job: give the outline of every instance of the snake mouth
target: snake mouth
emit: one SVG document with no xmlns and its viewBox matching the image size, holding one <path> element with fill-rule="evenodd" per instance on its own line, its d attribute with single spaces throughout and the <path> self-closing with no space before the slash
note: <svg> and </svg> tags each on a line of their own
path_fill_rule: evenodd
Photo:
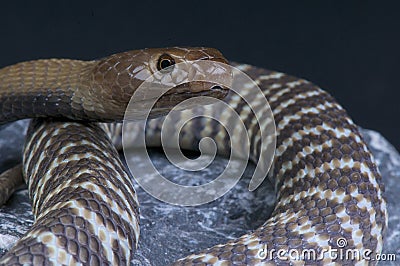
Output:
<svg viewBox="0 0 400 266">
<path fill-rule="evenodd" d="M 162 97 L 166 96 L 175 95 L 182 95 L 186 94 L 191 95 L 196 95 L 199 93 L 206 93 L 210 94 L 210 97 L 219 98 L 221 98 L 219 94 L 220 93 L 226 93 L 230 90 L 227 86 L 213 82 L 203 81 L 190 81 L 192 82 L 188 82 L 180 84 L 172 88 L 165 93 Z M 222 98 L 224 97 L 227 95 L 223 95 Z"/>
<path fill-rule="evenodd" d="M 229 92 L 229 87 L 211 82 L 205 82 L 194 82 L 184 83 L 177 86 L 173 88 L 161 96 L 156 102 L 150 112 L 149 118 L 153 118 L 165 115 L 172 109 L 175 108 L 175 110 L 183 110 L 192 108 L 204 105 L 208 105 L 213 103 L 210 98 L 220 99 L 221 100 L 225 98 Z M 195 101 L 191 101 L 187 103 L 183 101 L 193 98 L 197 98 Z"/>
<path fill-rule="evenodd" d="M 123 120 L 128 121 L 134 121 L 146 119 L 151 119 L 167 115 L 172 109 L 180 111 L 210 104 L 215 103 L 215 99 L 223 100 L 228 94 L 230 90 L 227 86 L 213 82 L 199 81 L 193 81 L 191 82 L 183 83 L 171 88 L 160 96 L 161 92 L 156 89 L 153 91 L 146 91 L 148 94 L 141 100 L 134 101 L 134 104 L 128 104 Z M 190 99 L 194 99 L 194 101 L 185 101 Z"/>
</svg>

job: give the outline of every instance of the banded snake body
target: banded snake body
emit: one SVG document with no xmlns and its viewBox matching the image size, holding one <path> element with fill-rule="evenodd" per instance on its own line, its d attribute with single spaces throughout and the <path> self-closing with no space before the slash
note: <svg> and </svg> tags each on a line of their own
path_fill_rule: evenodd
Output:
<svg viewBox="0 0 400 266">
<path fill-rule="evenodd" d="M 0 261 L 0 263 L 10 265 L 50 263 L 57 264 L 130 264 L 139 236 L 138 201 L 131 181 L 111 140 L 119 141 L 120 126 L 93 123 L 119 121 L 135 88 L 161 65 L 163 58 L 168 66 L 171 62 L 205 60 L 227 62 L 217 50 L 208 48 L 171 48 L 167 49 L 148 49 L 117 54 L 99 61 L 57 60 L 40 60 L 17 64 L 0 70 L 0 87 L 5 93 L 0 94 L 0 121 L 5 122 L 30 117 L 39 117 L 31 123 L 24 151 L 22 173 L 28 185 L 36 221 L 32 227 Z M 387 226 L 386 203 L 382 194 L 384 190 L 382 180 L 373 158 L 354 124 L 345 111 L 329 94 L 310 82 L 280 73 L 241 64 L 232 64 L 247 73 L 262 89 L 263 95 L 253 95 L 252 101 L 258 103 L 260 97 L 266 97 L 271 105 L 277 129 L 277 147 L 273 166 L 268 176 L 277 191 L 277 203 L 273 214 L 262 226 L 239 238 L 210 248 L 177 261 L 175 265 L 197 265 L 314 264 L 363 265 L 377 263 L 364 259 L 353 261 L 334 259 L 326 256 L 319 260 L 283 261 L 276 257 L 260 258 L 259 251 L 266 245 L 271 249 L 313 249 L 319 252 L 330 247 L 338 249 L 338 240 L 342 238 L 348 242 L 346 248 L 371 252 L 370 257 L 382 251 L 384 232 Z M 208 136 L 216 141 L 219 153 L 224 154 L 241 148 L 229 145 L 224 132 L 213 119 L 202 118 L 197 122 L 183 127 L 181 144 L 183 149 L 196 149 L 201 137 Z M 206 83 L 193 83 L 179 88 L 162 98 L 151 115 L 156 117 L 167 112 L 173 104 L 196 95 L 207 95 L 222 99 L 226 94 L 226 89 Z M 238 96 L 230 91 L 223 101 L 231 104 L 239 115 L 245 118 L 245 127 L 250 133 L 250 150 L 252 160 L 258 159 L 261 152 L 259 135 L 260 125 Z M 4 172 L 0 180 L 0 190 L 8 196 L 13 190 L 21 165 Z M 152 145 L 159 145 L 161 117 L 148 122 L 145 139 Z M 224 114 L 210 107 L 224 120 Z"/>
</svg>

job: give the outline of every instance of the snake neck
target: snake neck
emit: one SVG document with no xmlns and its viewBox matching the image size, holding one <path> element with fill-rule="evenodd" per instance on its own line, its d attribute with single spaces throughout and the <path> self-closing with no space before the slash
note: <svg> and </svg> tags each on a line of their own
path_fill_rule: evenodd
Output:
<svg viewBox="0 0 400 266">
<path fill-rule="evenodd" d="M 3 123 L 17 120 L 27 118 L 27 114 L 31 117 L 43 117 L 47 116 L 56 117 L 61 117 L 75 119 L 84 119 L 90 116 L 90 104 L 81 99 L 82 95 L 76 95 L 76 90 L 81 91 L 86 90 L 89 94 L 90 92 L 86 86 L 87 82 L 83 82 L 88 74 L 95 65 L 95 61 L 86 61 L 62 59 L 50 59 L 46 60 L 37 60 L 20 63 L 0 69 L 0 120 Z"/>
</svg>

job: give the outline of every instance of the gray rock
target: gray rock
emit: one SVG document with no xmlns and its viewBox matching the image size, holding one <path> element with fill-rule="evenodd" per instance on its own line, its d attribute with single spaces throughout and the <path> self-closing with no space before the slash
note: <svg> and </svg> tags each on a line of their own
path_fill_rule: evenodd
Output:
<svg viewBox="0 0 400 266">
<path fill-rule="evenodd" d="M 244 176 L 235 187 L 223 197 L 208 204 L 196 207 L 181 207 L 169 205 L 159 201 L 144 192 L 140 187 L 136 187 L 141 206 L 141 236 L 138 250 L 132 265 L 165 265 L 191 253 L 240 236 L 261 225 L 269 216 L 273 209 L 275 196 L 272 188 L 267 181 L 258 189 L 254 192 L 249 192 L 247 188 L 250 177 L 255 165 L 249 165 Z M 400 254 L 399 196 L 400 186 L 400 155 L 379 133 L 368 130 L 361 130 L 374 154 L 386 184 L 386 194 L 390 216 L 388 230 L 385 241 L 384 253 Z M 15 193 L 5 206 L 0 208 L 0 257 L 26 232 L 33 222 L 33 218 L 27 191 L 23 189 Z M 0 153 L 2 157 L 0 163 L 0 169 L 6 169 L 20 160 L 20 154 L 23 141 L 22 133 L 26 124 L 26 120 L 4 127 L 0 132 Z M 157 150 L 151 150 L 150 154 L 156 167 L 165 175 L 175 182 L 191 184 L 208 182 L 212 176 L 209 169 L 189 174 L 181 170 L 170 168 L 164 155 Z M 217 172 L 224 168 L 227 162 L 225 158 L 218 157 L 210 168 Z M 388 262 L 379 265 L 390 265 Z"/>
<path fill-rule="evenodd" d="M 22 157 L 21 155 L 24 142 L 24 138 L 29 120 L 21 120 L 16 122 L 0 126 L 0 152 L 1 156 L 0 161 L 0 171 L 2 172 L 15 165 L 21 161 Z"/>
</svg>

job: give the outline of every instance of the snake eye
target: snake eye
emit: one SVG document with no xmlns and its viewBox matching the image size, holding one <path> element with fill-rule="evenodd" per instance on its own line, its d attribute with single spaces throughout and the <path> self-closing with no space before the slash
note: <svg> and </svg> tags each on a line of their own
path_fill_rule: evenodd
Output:
<svg viewBox="0 0 400 266">
<path fill-rule="evenodd" d="M 157 69 L 160 70 L 164 69 L 171 66 L 175 64 L 175 60 L 169 55 L 168 54 L 164 54 L 160 56 L 157 65 Z"/>
</svg>

